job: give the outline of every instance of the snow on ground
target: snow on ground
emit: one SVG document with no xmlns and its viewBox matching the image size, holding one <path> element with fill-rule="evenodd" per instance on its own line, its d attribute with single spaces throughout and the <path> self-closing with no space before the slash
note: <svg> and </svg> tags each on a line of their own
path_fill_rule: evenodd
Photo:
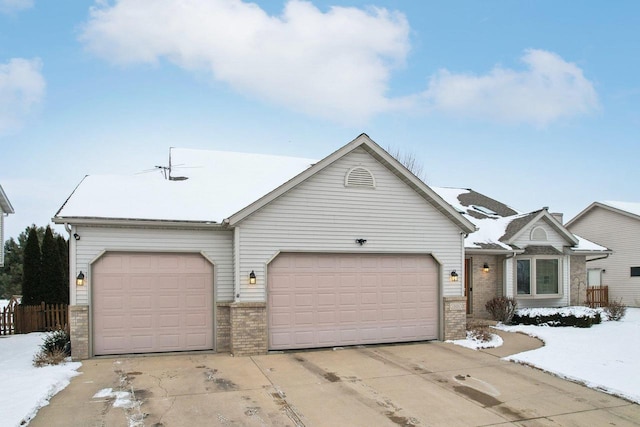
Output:
<svg viewBox="0 0 640 427">
<path fill-rule="evenodd" d="M 32 364 L 34 354 L 38 352 L 46 334 L 42 333 L 33 333 L 22 335 L 0 336 L 0 383 L 3 387 L 4 392 L 0 394 L 0 416 L 1 424 L 5 426 L 17 426 L 27 424 L 35 415 L 39 408 L 47 405 L 50 398 L 68 385 L 71 378 L 79 374 L 76 370 L 82 365 L 78 362 L 68 362 L 62 365 L 36 368 Z M 25 424 L 21 424 L 24 419 Z"/>
<path fill-rule="evenodd" d="M 558 327 L 523 325 L 508 326 L 500 325 L 498 329 L 514 332 L 518 331 L 542 339 L 545 343 L 544 347 L 510 356 L 504 359 L 529 364 L 562 377 L 581 382 L 589 387 L 599 389 L 608 393 L 624 397 L 640 404 L 640 308 L 627 308 L 626 316 L 620 321 L 606 321 L 588 328 Z"/>
<path fill-rule="evenodd" d="M 7 306 L 9 302 L 9 300 L 4 299 L 0 299 L 0 310 L 1 310 Z"/>
<path fill-rule="evenodd" d="M 496 334 L 491 334 L 491 341 L 485 342 L 475 339 L 470 331 L 467 331 L 467 338 L 459 340 L 448 340 L 445 342 L 451 343 L 468 348 L 476 350 L 481 349 L 488 348 L 492 348 L 499 347 L 503 345 L 503 341 L 501 337 Z"/>
</svg>

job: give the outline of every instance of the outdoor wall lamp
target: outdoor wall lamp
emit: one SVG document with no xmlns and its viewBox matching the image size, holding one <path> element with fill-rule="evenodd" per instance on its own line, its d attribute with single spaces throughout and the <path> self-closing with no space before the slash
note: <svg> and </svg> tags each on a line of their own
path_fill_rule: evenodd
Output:
<svg viewBox="0 0 640 427">
<path fill-rule="evenodd" d="M 79 286 L 84 286 L 85 282 L 85 276 L 81 270 L 80 272 L 76 278 L 76 285 Z"/>
<path fill-rule="evenodd" d="M 255 285 L 256 283 L 256 275 L 253 269 L 249 275 L 249 284 L 251 285 Z"/>
<path fill-rule="evenodd" d="M 488 263 L 485 262 L 483 268 L 483 272 L 488 273 L 490 271 L 490 267 L 489 267 Z"/>
<path fill-rule="evenodd" d="M 78 233 L 74 233 L 73 236 L 76 241 L 79 241 L 80 239 L 80 235 Z"/>
<path fill-rule="evenodd" d="M 459 278 L 459 275 L 455 272 L 457 271 L 453 270 L 450 275 L 450 281 L 453 282 L 457 282 Z"/>
<path fill-rule="evenodd" d="M 355 242 L 361 246 L 364 245 L 367 241 L 366 239 L 358 238 L 360 239 L 356 239 Z"/>
</svg>

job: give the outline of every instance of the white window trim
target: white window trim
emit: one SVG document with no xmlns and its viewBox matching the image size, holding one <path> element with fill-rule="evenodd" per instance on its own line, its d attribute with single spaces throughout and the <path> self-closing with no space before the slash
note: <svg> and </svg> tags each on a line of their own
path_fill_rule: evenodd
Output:
<svg viewBox="0 0 640 427">
<path fill-rule="evenodd" d="M 541 226 L 536 226 L 531 230 L 530 235 L 530 241 L 535 242 L 549 241 L 548 240 L 548 235 L 546 230 Z M 544 235 L 544 239 L 534 238 L 534 236 L 537 231 L 539 234 L 540 230 Z"/>
<path fill-rule="evenodd" d="M 564 282 L 564 258 L 561 256 L 547 256 L 541 255 L 537 256 L 533 255 L 532 256 L 516 257 L 514 263 L 514 295 L 516 298 L 529 299 L 546 299 L 559 298 L 563 296 Z M 558 260 L 558 293 L 549 294 L 547 293 L 541 294 L 537 293 L 536 272 L 536 260 L 549 259 Z M 528 260 L 530 263 L 530 294 L 518 294 L 517 266 L 517 262 L 521 260 Z"/>
</svg>

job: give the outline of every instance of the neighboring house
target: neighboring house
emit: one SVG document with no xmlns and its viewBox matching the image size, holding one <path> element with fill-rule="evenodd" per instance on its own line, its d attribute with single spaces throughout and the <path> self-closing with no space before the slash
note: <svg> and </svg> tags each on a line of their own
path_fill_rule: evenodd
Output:
<svg viewBox="0 0 640 427">
<path fill-rule="evenodd" d="M 14 210 L 1 185 L 0 187 L 0 267 L 4 266 L 4 217 L 14 213 Z"/>
<path fill-rule="evenodd" d="M 159 174 L 124 177 L 86 176 L 53 218 L 54 223 L 65 225 L 70 234 L 70 270 L 74 279 L 70 286 L 70 324 L 73 358 L 86 358 L 94 355 L 210 349 L 242 355 L 264 353 L 271 350 L 461 338 L 465 335 L 464 236 L 476 231 L 470 217 L 462 215 L 367 136 L 363 134 L 320 161 L 263 155 L 172 149 L 166 177 Z M 562 251 L 578 242 L 545 212 L 530 222 L 539 224 Z M 495 275 L 499 259 L 522 254 L 512 247 L 486 257 L 493 262 Z M 564 253 L 559 262 L 568 269 Z M 514 245 L 526 237 L 514 236 Z M 564 292 L 564 280 L 558 286 Z"/>
<path fill-rule="evenodd" d="M 588 238 L 612 249 L 613 253 L 608 257 L 595 260 L 588 265 L 588 282 L 590 286 L 606 285 L 609 289 L 609 300 L 620 300 L 628 306 L 640 307 L 640 203 L 607 201 L 593 203 L 567 223 L 567 228 Z"/>
<path fill-rule="evenodd" d="M 465 239 L 465 294 L 467 298 L 467 313 L 475 317 L 487 317 L 486 302 L 496 296 L 515 297 L 520 307 L 553 307 L 584 304 L 586 296 L 586 260 L 612 253 L 608 249 L 571 233 L 562 223 L 562 215 L 548 212 L 547 208 L 527 213 L 520 212 L 502 203 L 470 189 L 432 187 L 435 191 L 477 227 L 477 231 L 469 234 Z"/>
</svg>

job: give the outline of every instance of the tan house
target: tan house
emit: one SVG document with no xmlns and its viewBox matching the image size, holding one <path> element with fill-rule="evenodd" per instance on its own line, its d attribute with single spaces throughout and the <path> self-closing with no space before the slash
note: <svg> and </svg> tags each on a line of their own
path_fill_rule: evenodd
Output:
<svg viewBox="0 0 640 427">
<path fill-rule="evenodd" d="M 470 189 L 432 187 L 432 188 L 465 217 L 476 226 L 477 230 L 467 235 L 464 242 L 465 258 L 465 293 L 467 300 L 467 313 L 475 317 L 487 317 L 486 302 L 496 296 L 514 297 L 520 307 L 557 307 L 584 304 L 586 296 L 586 269 L 588 259 L 605 256 L 612 252 L 604 247 L 571 233 L 562 223 L 562 215 L 548 212 L 547 207 L 533 212 L 524 213 L 496 200 Z"/>
<path fill-rule="evenodd" d="M 1 185 L 0 188 L 0 267 L 4 266 L 4 218 L 10 214 L 15 213 L 13 208 Z"/>
<path fill-rule="evenodd" d="M 612 249 L 613 253 L 609 256 L 594 260 L 588 264 L 588 282 L 590 286 L 606 285 L 609 289 L 609 300 L 620 300 L 628 306 L 640 307 L 640 203 L 606 201 L 604 202 L 594 202 L 567 223 L 567 228 L 588 238 Z"/>
<path fill-rule="evenodd" d="M 85 176 L 52 220 L 65 225 L 71 236 L 70 243 L 70 324 L 73 358 L 85 358 L 97 355 L 195 350 L 229 351 L 237 355 L 258 354 L 271 350 L 462 338 L 466 327 L 464 237 L 476 230 L 470 218 L 462 214 L 364 134 L 321 160 L 251 154 L 172 149 L 169 165 L 153 174 L 128 176 Z M 561 250 L 578 246 L 571 236 L 561 233 Z M 549 233 L 555 236 L 557 225 L 552 220 Z M 503 259 L 512 255 L 513 250 L 501 252 Z M 561 300 L 566 295 L 561 281 Z M 546 216 L 535 223 L 550 220 Z"/>
</svg>

